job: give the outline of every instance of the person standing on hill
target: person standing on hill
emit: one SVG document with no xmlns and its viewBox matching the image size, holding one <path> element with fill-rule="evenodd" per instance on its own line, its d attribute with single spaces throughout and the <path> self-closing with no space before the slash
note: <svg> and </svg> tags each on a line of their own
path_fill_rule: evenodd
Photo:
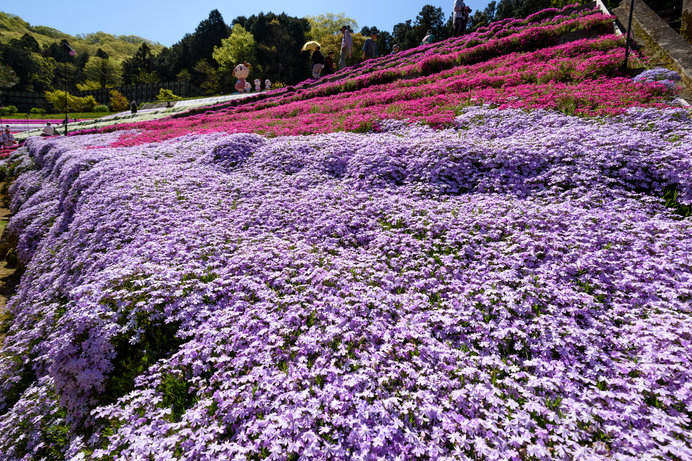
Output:
<svg viewBox="0 0 692 461">
<path fill-rule="evenodd" d="M 377 57 L 377 42 L 378 35 L 375 31 L 374 33 L 372 33 L 370 38 L 366 39 L 363 46 L 363 60 L 372 59 Z"/>
<path fill-rule="evenodd" d="M 458 37 L 464 34 L 469 18 L 470 8 L 464 4 L 464 0 L 455 0 L 453 16 L 455 29 L 454 36 Z"/>
<path fill-rule="evenodd" d="M 340 69 L 346 67 L 346 56 L 351 57 L 353 48 L 351 35 L 348 26 L 344 25 L 341 29 L 341 33 L 343 34 L 341 46 L 341 50 L 339 66 Z"/>
<path fill-rule="evenodd" d="M 434 36 L 432 32 L 432 30 L 427 30 L 427 32 L 425 36 L 422 40 L 420 44 L 421 45 L 428 45 L 434 42 Z"/>
<path fill-rule="evenodd" d="M 454 36 L 459 37 L 464 34 L 463 29 L 466 29 L 466 25 L 463 24 L 464 20 L 464 9 L 466 5 L 463 0 L 454 0 Z"/>
<path fill-rule="evenodd" d="M 320 47 L 317 46 L 314 51 L 312 55 L 313 64 L 312 75 L 315 79 L 319 79 L 325 64 L 325 59 L 320 51 Z"/>
</svg>

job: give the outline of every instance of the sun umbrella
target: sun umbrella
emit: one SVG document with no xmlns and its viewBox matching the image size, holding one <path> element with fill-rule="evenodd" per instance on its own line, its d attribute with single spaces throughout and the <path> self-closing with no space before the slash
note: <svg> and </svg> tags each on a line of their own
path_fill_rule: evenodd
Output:
<svg viewBox="0 0 692 461">
<path fill-rule="evenodd" d="M 314 41 L 309 41 L 305 43 L 302 48 L 301 51 L 314 50 L 318 47 L 322 47 L 321 46 L 318 42 Z"/>
</svg>

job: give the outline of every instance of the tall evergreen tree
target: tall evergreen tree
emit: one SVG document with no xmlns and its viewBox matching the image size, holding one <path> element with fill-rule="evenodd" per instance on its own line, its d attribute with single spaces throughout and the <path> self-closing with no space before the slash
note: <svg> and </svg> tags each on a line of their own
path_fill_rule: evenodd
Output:
<svg viewBox="0 0 692 461">
<path fill-rule="evenodd" d="M 488 4 L 484 10 L 479 10 L 475 12 L 470 16 L 468 25 L 467 30 L 472 31 L 477 29 L 488 25 L 495 20 L 496 16 L 496 2 L 493 0 Z"/>
<path fill-rule="evenodd" d="M 133 57 L 124 61 L 122 65 L 123 80 L 125 84 L 150 83 L 157 80 L 154 71 L 154 61 L 150 47 L 145 43 L 142 44 Z"/>
<path fill-rule="evenodd" d="M 448 36 L 445 27 L 445 16 L 441 8 L 426 4 L 422 8 L 415 20 L 413 27 L 414 32 L 419 42 L 415 45 L 419 45 L 428 30 L 431 30 L 434 36 L 436 42 L 449 37 Z"/>
<path fill-rule="evenodd" d="M 100 48 L 98 48 L 98 49 L 95 56 L 99 58 L 107 60 L 109 59 L 109 55 L 104 51 Z"/>
<path fill-rule="evenodd" d="M 310 76 L 309 53 L 301 53 L 300 49 L 306 40 L 306 33 L 311 29 L 307 19 L 288 16 L 284 13 L 279 15 L 272 13 L 260 13 L 245 20 L 244 28 L 254 36 L 257 45 L 256 54 L 257 63 L 262 67 L 263 75 L 258 76 L 262 79 L 268 78 L 273 81 L 278 81 L 288 84 L 293 84 L 306 79 Z"/>
<path fill-rule="evenodd" d="M 418 46 L 420 42 L 420 38 L 417 37 L 412 25 L 412 20 L 406 20 L 405 22 L 399 23 L 394 26 L 392 36 L 393 34 L 393 41 L 398 45 L 401 50 L 409 49 Z"/>
<path fill-rule="evenodd" d="M 205 58 L 209 62 L 213 62 L 212 55 L 214 47 L 220 46 L 222 40 L 228 37 L 231 31 L 224 21 L 222 16 L 218 10 L 214 9 L 209 14 L 208 19 L 202 21 L 197 27 L 193 35 L 193 45 L 190 51 L 193 53 L 192 60 L 195 63 Z"/>
<path fill-rule="evenodd" d="M 11 46 L 22 49 L 26 51 L 36 53 L 40 53 L 41 49 L 39 44 L 34 37 L 27 33 L 26 33 L 19 39 L 15 39 L 10 41 Z"/>
</svg>

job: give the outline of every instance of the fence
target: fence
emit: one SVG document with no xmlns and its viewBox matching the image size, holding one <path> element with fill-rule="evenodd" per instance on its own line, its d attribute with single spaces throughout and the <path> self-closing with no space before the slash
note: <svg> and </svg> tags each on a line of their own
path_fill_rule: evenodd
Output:
<svg viewBox="0 0 692 461">
<path fill-rule="evenodd" d="M 0 105 L 8 106 L 11 105 L 16 106 L 20 112 L 28 112 L 33 107 L 47 107 L 48 105 L 43 95 L 37 93 L 18 91 L 9 91 L 5 90 L 0 92 Z"/>
<path fill-rule="evenodd" d="M 155 101 L 158 94 L 161 88 L 168 89 L 172 91 L 175 95 L 183 97 L 194 97 L 205 95 L 199 88 L 186 81 L 175 81 L 171 82 L 164 82 L 148 84 L 144 84 L 115 88 L 121 93 L 130 101 L 135 100 L 138 104 L 145 102 Z M 114 89 L 98 89 L 100 90 L 79 91 L 78 96 L 83 97 L 89 95 L 93 96 L 99 104 L 103 104 L 108 105 L 110 100 L 110 92 Z"/>
<path fill-rule="evenodd" d="M 185 81 L 173 81 L 148 84 L 144 84 L 105 89 L 82 91 L 77 91 L 76 96 L 82 97 L 90 95 L 94 97 L 98 104 L 108 105 L 110 101 L 110 91 L 116 89 L 130 101 L 135 100 L 139 104 L 143 102 L 155 101 L 160 89 L 163 88 L 171 90 L 175 95 L 183 97 L 195 97 L 204 95 L 203 91 L 189 82 Z M 29 92 L 2 90 L 0 93 L 0 103 L 3 105 L 13 105 L 17 107 L 20 112 L 29 112 L 31 108 L 36 107 L 45 108 L 50 110 L 50 106 L 47 102 L 42 94 Z"/>
</svg>

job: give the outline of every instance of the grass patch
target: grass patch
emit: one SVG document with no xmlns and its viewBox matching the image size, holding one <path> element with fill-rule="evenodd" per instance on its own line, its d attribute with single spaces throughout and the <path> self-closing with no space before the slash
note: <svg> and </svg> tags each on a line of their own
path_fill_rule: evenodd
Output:
<svg viewBox="0 0 692 461">
<path fill-rule="evenodd" d="M 64 120 L 65 116 L 65 113 L 27 114 L 25 113 L 16 113 L 10 116 L 4 118 L 11 119 L 45 120 Z M 77 119 L 94 119 L 113 114 L 115 112 L 93 112 L 73 113 L 69 112 L 68 116 L 70 120 Z"/>
</svg>

